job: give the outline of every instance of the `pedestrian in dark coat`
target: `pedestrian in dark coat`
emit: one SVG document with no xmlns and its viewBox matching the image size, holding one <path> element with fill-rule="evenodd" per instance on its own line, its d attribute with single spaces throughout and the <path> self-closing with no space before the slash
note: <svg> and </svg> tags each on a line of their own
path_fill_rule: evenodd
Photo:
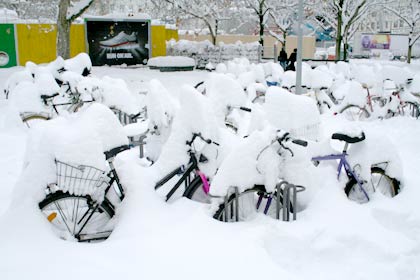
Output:
<svg viewBox="0 0 420 280">
<path fill-rule="evenodd" d="M 285 47 L 283 47 L 280 52 L 279 56 L 278 57 L 279 64 L 281 65 L 284 70 L 286 70 L 287 64 L 287 54 L 284 48 Z"/>
<path fill-rule="evenodd" d="M 297 59 L 297 49 L 294 49 L 293 53 L 292 54 L 291 53 L 289 58 L 288 61 L 288 65 L 286 70 L 290 70 L 295 71 L 295 63 Z"/>
</svg>

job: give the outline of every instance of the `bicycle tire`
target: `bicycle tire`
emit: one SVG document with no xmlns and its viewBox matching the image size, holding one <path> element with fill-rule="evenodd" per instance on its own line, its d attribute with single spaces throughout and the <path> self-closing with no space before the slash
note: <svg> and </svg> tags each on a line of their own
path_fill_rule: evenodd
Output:
<svg viewBox="0 0 420 280">
<path fill-rule="evenodd" d="M 37 123 L 47 121 L 50 119 L 48 116 L 36 114 L 30 114 L 32 115 L 27 115 L 22 117 L 22 122 L 29 128 L 36 126 Z"/>
<path fill-rule="evenodd" d="M 89 241 L 106 239 L 110 235 L 111 231 L 105 227 L 115 214 L 112 204 L 106 199 L 100 204 L 81 232 L 80 229 L 84 224 L 86 220 L 90 215 L 91 211 L 96 207 L 95 203 L 89 195 L 83 195 L 85 196 L 71 194 L 67 192 L 57 191 L 46 196 L 39 204 L 39 208 L 59 233 L 62 238 L 66 240 L 70 236 L 78 241 Z"/>
<path fill-rule="evenodd" d="M 199 177 L 196 177 L 193 181 L 187 188 L 185 191 L 183 196 L 194 201 L 196 201 L 202 203 L 210 204 L 211 202 L 210 196 L 206 193 L 205 192 L 203 187 L 203 183 Z"/>
<path fill-rule="evenodd" d="M 388 197 L 393 197 L 399 193 L 400 189 L 400 184 L 398 180 L 387 175 L 383 169 L 379 167 L 371 167 L 371 178 L 368 184 L 364 184 L 365 191 L 369 194 L 370 193 L 374 193 L 377 189 L 384 195 Z M 368 201 L 365 195 L 360 189 L 355 178 L 351 178 L 347 184 L 346 183 L 345 192 L 349 199 L 360 203 L 364 203 L 368 202 Z M 376 186 L 374 185 L 376 181 Z"/>
<path fill-rule="evenodd" d="M 247 220 L 251 217 L 258 212 L 260 213 L 264 213 L 265 207 L 267 205 L 268 199 L 269 194 L 265 191 L 265 186 L 254 186 L 254 187 L 243 192 L 239 194 L 238 200 L 239 216 L 239 221 L 243 221 Z M 236 221 L 236 216 L 234 212 L 235 204 L 234 206 L 235 198 L 235 193 L 229 196 L 227 201 L 227 205 L 230 209 L 229 217 L 225 218 L 224 216 L 226 215 L 225 203 L 221 203 L 219 207 L 213 216 L 213 218 L 220 221 L 231 222 Z M 276 218 L 276 210 L 275 203 L 276 205 L 277 191 L 271 195 L 272 199 L 271 203 L 268 210 L 267 215 L 273 218 Z M 261 203 L 259 208 L 257 209 L 258 199 L 261 195 L 264 196 L 268 196 L 262 199 L 267 198 L 267 201 Z M 280 199 L 281 207 L 283 204 L 283 196 L 280 192 Z M 292 213 L 293 211 L 293 206 L 290 201 L 290 207 Z M 246 206 L 244 206 L 245 200 L 248 200 Z M 282 209 L 280 212 L 280 218 L 282 215 Z"/>
<path fill-rule="evenodd" d="M 340 109 L 340 113 L 348 120 L 353 121 L 360 121 L 368 119 L 370 117 L 370 113 L 364 108 L 362 108 L 356 105 L 346 105 L 341 111 Z"/>
</svg>

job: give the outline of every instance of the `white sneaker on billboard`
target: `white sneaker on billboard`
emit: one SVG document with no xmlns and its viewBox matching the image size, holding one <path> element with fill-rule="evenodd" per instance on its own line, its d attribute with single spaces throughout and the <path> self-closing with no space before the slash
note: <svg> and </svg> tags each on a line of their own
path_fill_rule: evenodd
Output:
<svg viewBox="0 0 420 280">
<path fill-rule="evenodd" d="M 119 33 L 114 37 L 107 40 L 101 41 L 99 42 L 102 47 L 113 48 L 128 44 L 136 43 L 137 41 L 137 32 L 132 32 L 131 36 L 127 34 L 123 31 L 122 31 Z"/>
</svg>

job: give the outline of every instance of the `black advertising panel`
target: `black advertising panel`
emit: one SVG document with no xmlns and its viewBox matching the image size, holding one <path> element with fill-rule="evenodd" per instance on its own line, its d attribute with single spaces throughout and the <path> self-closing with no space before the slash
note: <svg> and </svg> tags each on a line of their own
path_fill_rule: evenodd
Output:
<svg viewBox="0 0 420 280">
<path fill-rule="evenodd" d="M 88 45 L 89 55 L 94 66 L 128 64 L 126 65 L 146 64 L 150 54 L 150 20 L 118 19 L 113 19 L 93 18 L 91 19 L 85 19 L 86 31 L 86 41 Z"/>
</svg>

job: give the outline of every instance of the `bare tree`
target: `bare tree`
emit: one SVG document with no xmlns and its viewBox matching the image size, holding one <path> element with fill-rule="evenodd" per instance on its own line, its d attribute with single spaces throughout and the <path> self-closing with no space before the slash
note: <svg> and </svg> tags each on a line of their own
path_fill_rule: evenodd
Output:
<svg viewBox="0 0 420 280">
<path fill-rule="evenodd" d="M 347 59 L 348 45 L 349 41 L 352 37 L 361 21 L 363 20 L 373 6 L 377 5 L 376 0 L 319 0 L 314 11 L 314 20 L 323 27 L 327 25 L 335 31 L 336 45 L 336 60 L 340 59 L 341 55 L 341 47 L 343 44 L 343 59 Z"/>
<path fill-rule="evenodd" d="M 402 20 L 406 23 L 409 29 L 407 58 L 407 62 L 411 64 L 412 53 L 412 49 L 417 40 L 420 38 L 420 1 L 414 0 L 403 3 L 393 0 L 395 1 L 388 1 L 382 6 L 388 11 L 389 11 Z M 396 4 L 398 5 L 391 5 Z"/>
<path fill-rule="evenodd" d="M 58 6 L 57 29 L 57 55 L 61 56 L 64 58 L 70 58 L 70 30 L 71 24 L 74 20 L 82 15 L 89 7 L 95 0 L 81 0 L 78 2 L 73 4 L 70 0 L 60 0 Z"/>
<path fill-rule="evenodd" d="M 178 12 L 183 14 L 189 17 L 195 18 L 201 20 L 205 24 L 209 31 L 213 44 L 216 44 L 216 37 L 217 35 L 216 30 L 217 22 L 221 19 L 225 17 L 225 13 L 229 10 L 230 5 L 232 1 L 224 0 L 215 0 L 211 1 L 199 0 L 164 0 L 170 4 L 173 8 L 172 12 Z"/>
<path fill-rule="evenodd" d="M 296 14 L 298 2 L 297 0 L 292 1 L 280 0 L 267 0 L 267 4 L 269 8 L 269 15 L 275 27 L 281 34 L 276 33 L 268 27 L 268 32 L 285 46 L 286 38 L 288 31 L 296 20 Z"/>
<path fill-rule="evenodd" d="M 264 45 L 264 32 L 268 18 L 268 12 L 270 11 L 270 7 L 267 4 L 268 0 L 244 0 L 242 4 L 245 5 L 245 9 L 250 9 L 255 16 L 256 16 L 258 24 L 259 36 L 259 42 L 263 47 Z M 238 4 L 240 4 L 241 0 Z"/>
</svg>

